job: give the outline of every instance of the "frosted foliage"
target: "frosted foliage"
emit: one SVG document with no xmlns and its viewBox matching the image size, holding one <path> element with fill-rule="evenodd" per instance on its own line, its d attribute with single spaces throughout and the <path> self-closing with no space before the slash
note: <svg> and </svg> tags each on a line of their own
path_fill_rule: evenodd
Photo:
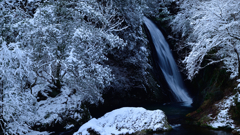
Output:
<svg viewBox="0 0 240 135">
<path fill-rule="evenodd" d="M 182 23 L 181 18 L 182 15 L 187 16 L 188 23 L 181 24 L 174 25 L 176 30 L 180 29 L 184 32 L 188 32 L 185 30 L 185 26 L 189 23 L 190 29 L 189 38 L 188 43 L 184 46 L 188 46 L 192 51 L 185 58 L 182 62 L 186 64 L 186 68 L 188 72 L 188 78 L 192 79 L 196 73 L 197 74 L 199 70 L 211 64 L 223 61 L 225 65 L 224 67 L 227 71 L 231 72 L 231 78 L 238 76 L 238 72 L 239 62 L 238 58 L 239 56 L 239 47 L 240 39 L 239 34 L 240 25 L 239 21 L 240 21 L 239 9 L 240 3 L 239 1 L 231 0 L 226 1 L 224 0 L 212 0 L 208 1 L 203 1 L 197 4 L 193 4 L 189 1 L 184 2 L 184 6 L 189 5 L 187 6 L 194 5 L 189 11 L 183 10 L 182 13 L 178 14 L 175 20 L 175 24 L 177 20 Z M 203 60 L 206 55 L 211 56 L 212 59 L 207 59 L 208 63 L 202 67 L 201 66 Z M 191 37 L 196 37 L 195 39 L 191 39 Z M 183 29 L 180 28 L 183 27 Z"/>
<path fill-rule="evenodd" d="M 30 131 L 30 126 L 33 126 L 36 121 L 35 120 L 36 111 L 37 109 L 35 105 L 36 103 L 36 98 L 29 94 L 25 93 L 17 93 L 15 89 L 15 91 L 10 91 L 4 94 L 6 98 L 3 100 L 7 101 L 4 103 L 4 108 L 3 115 L 4 120 L 7 121 L 6 126 L 5 128 L 7 129 L 9 134 L 14 134 L 18 133 L 20 134 L 24 134 Z"/>
<path fill-rule="evenodd" d="M 114 77 L 111 73 L 111 69 L 103 62 L 107 60 L 106 54 L 113 49 L 122 49 L 127 44 L 124 40 L 111 32 L 114 31 L 120 31 L 127 28 L 120 23 L 124 22 L 119 18 L 117 22 L 110 21 L 117 15 L 110 1 L 106 7 L 101 6 L 94 0 L 88 1 L 74 1 L 76 2 L 61 1 L 40 5 L 33 17 L 29 16 L 21 9 L 13 11 L 9 9 L 15 4 L 1 4 L 0 17 L 1 15 L 0 25 L 0 29 L 7 31 L 7 33 L 1 32 L 0 65 L 1 84 L 4 88 L 3 95 L 3 101 L 0 102 L 3 107 L 3 119 L 0 119 L 3 124 L 0 128 L 3 128 L 5 134 L 22 134 L 31 133 L 31 127 L 37 124 L 44 125 L 42 124 L 51 125 L 63 121 L 62 116 L 77 120 L 81 120 L 81 103 L 87 101 L 96 105 L 99 101 L 103 101 L 101 94 L 104 87 L 110 84 Z M 56 98 L 49 97 L 48 93 L 54 90 L 59 92 Z M 40 92 L 47 100 L 37 102 L 37 97 Z M 6 17 L 10 17 L 8 23 L 6 23 Z M 19 17 L 14 17 L 17 13 Z"/>
<path fill-rule="evenodd" d="M 196 13 L 194 12 L 198 9 L 197 6 L 199 5 L 200 1 L 198 0 L 181 0 L 178 2 L 176 2 L 180 9 L 180 10 L 176 16 L 174 18 L 170 24 L 171 24 L 174 33 L 175 32 L 180 32 L 183 34 L 180 36 L 184 37 L 189 35 L 189 32 L 191 32 L 192 26 L 190 24 L 190 17 L 191 17 Z"/>
<path fill-rule="evenodd" d="M 108 59 L 104 56 L 108 50 L 112 48 L 122 48 L 125 44 L 123 40 L 109 32 L 109 28 L 97 28 L 92 26 L 91 20 L 95 23 L 109 20 L 110 14 L 102 14 L 104 9 L 99 9 L 98 5 L 94 4 L 94 1 L 89 1 L 87 2 L 82 2 L 76 3 L 77 8 L 72 8 L 62 7 L 60 10 L 58 6 L 64 4 L 64 2 L 60 2 L 53 5 L 46 6 L 38 9 L 33 19 L 29 19 L 27 23 L 15 26 L 16 27 L 26 27 L 23 25 L 28 25 L 29 27 L 25 32 L 24 36 L 18 38 L 22 41 L 23 45 L 27 45 L 27 47 L 33 49 L 34 70 L 35 70 L 40 78 L 39 83 L 43 83 L 47 85 L 56 83 L 56 81 L 60 80 L 71 89 L 76 89 L 78 93 L 87 93 L 81 95 L 89 95 L 88 100 L 95 104 L 101 97 L 101 89 L 112 80 L 111 70 L 106 66 L 101 65 L 102 61 Z M 63 16 L 60 16 L 61 14 L 70 16 L 72 21 L 67 23 Z M 83 16 L 88 16 L 90 21 L 84 20 Z M 62 23 L 56 23 L 60 21 Z"/>
<path fill-rule="evenodd" d="M 5 130 L 10 134 L 16 134 L 18 133 L 23 134 L 31 130 L 29 128 L 34 122 L 34 117 L 36 110 L 36 98 L 29 94 L 29 90 L 23 88 L 24 86 L 24 80 L 28 80 L 27 75 L 29 78 L 32 71 L 30 70 L 31 61 L 28 57 L 28 52 L 20 49 L 17 43 L 13 43 L 6 45 L 6 42 L 2 41 L 0 53 L 0 61 L 1 89 L 3 86 L 3 100 L 0 101 L 0 105 L 3 106 L 2 114 L 3 118 L 0 118 L 1 123 L 1 127 L 5 126 Z"/>
</svg>

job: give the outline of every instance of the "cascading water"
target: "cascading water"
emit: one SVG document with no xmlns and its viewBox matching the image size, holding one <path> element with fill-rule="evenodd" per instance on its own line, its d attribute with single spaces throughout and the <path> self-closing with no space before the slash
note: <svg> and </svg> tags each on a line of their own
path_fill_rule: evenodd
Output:
<svg viewBox="0 0 240 135">
<path fill-rule="evenodd" d="M 154 45 L 158 56 L 158 60 L 157 62 L 164 75 L 165 79 L 169 86 L 173 95 L 178 102 L 185 102 L 184 106 L 185 105 L 190 105 L 192 102 L 192 97 L 191 99 L 185 90 L 184 84 L 180 74 L 177 66 L 175 62 L 171 52 L 169 46 L 162 33 L 158 28 L 152 21 L 145 17 L 144 16 L 143 20 L 150 33 L 152 40 L 152 41 Z"/>
</svg>

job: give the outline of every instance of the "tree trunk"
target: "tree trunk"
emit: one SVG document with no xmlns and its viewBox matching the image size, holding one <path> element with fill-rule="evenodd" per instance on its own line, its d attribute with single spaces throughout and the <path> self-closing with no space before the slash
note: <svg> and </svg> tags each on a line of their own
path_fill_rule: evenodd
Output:
<svg viewBox="0 0 240 135">
<path fill-rule="evenodd" d="M 61 87 L 62 87 L 61 82 L 61 65 L 62 64 L 58 63 L 57 68 L 56 79 L 57 77 L 56 83 L 57 84 L 55 84 L 58 90 L 60 91 Z"/>
<path fill-rule="evenodd" d="M 1 94 L 1 101 L 3 104 L 3 95 L 4 94 L 3 90 L 4 92 L 3 81 L 1 81 L 0 96 Z M 0 119 L 3 120 L 3 116 L 4 106 L 2 103 L 0 107 L 1 108 Z M 4 126 L 5 126 L 3 121 L 0 121 L 0 129 L 1 127 L 3 131 Z"/>
<path fill-rule="evenodd" d="M 0 92 L 1 96 L 1 101 L 3 102 L 3 80 L 1 83 L 1 87 L 0 91 L 1 93 Z M 3 104 L 1 106 L 1 111 L 2 115 L 1 116 L 3 115 Z"/>
<path fill-rule="evenodd" d="M 238 64 L 238 77 L 239 79 L 240 69 L 240 61 L 239 54 L 236 48 L 234 48 L 235 53 L 237 54 Z"/>
</svg>

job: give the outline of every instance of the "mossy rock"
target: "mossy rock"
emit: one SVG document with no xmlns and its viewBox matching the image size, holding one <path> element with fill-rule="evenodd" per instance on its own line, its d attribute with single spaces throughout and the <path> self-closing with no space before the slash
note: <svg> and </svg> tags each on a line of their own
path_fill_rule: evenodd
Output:
<svg viewBox="0 0 240 135">
<path fill-rule="evenodd" d="M 186 119 L 189 124 L 194 124 L 205 127 L 209 127 L 207 123 L 211 120 L 208 117 L 209 113 L 213 115 L 210 117 L 214 117 L 219 113 L 218 108 L 214 105 L 217 103 L 221 100 L 226 96 L 230 95 L 234 90 L 234 87 L 238 86 L 237 85 L 236 80 L 230 80 L 229 77 L 229 73 L 227 73 L 225 69 L 221 68 L 221 67 L 223 63 L 217 63 L 219 64 L 215 64 L 208 66 L 202 70 L 200 70 L 198 75 L 193 79 L 192 84 L 193 86 L 196 90 L 198 94 L 197 94 L 195 99 L 193 100 L 197 101 L 200 106 L 200 107 L 193 112 L 186 115 Z M 203 67 L 208 62 L 205 60 L 202 64 Z"/>
<path fill-rule="evenodd" d="M 205 115 L 206 116 L 204 116 L 200 119 L 199 120 L 200 126 L 205 127 L 209 127 L 207 123 L 208 122 L 211 120 L 210 117 L 209 117 Z"/>
</svg>

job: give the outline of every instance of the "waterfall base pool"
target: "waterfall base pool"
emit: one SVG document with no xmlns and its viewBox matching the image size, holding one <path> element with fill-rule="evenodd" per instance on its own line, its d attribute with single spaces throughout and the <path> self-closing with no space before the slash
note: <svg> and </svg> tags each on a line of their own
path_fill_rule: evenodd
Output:
<svg viewBox="0 0 240 135">
<path fill-rule="evenodd" d="M 151 134 L 154 135 L 234 135 L 230 132 L 232 131 L 215 130 L 210 129 L 208 128 L 204 128 L 196 126 L 190 125 L 179 125 L 181 126 L 176 126 L 170 131 L 169 132 L 157 133 Z"/>
<path fill-rule="evenodd" d="M 157 133 L 151 134 L 154 135 L 234 135 L 230 132 L 232 131 L 218 130 L 216 130 L 208 128 L 205 128 L 197 126 L 184 124 L 185 116 L 187 114 L 195 110 L 197 108 L 183 106 L 184 103 L 167 103 L 169 104 L 159 105 L 157 104 L 146 106 L 143 107 L 149 110 L 153 110 L 160 109 L 164 111 L 168 118 L 168 120 L 170 124 L 173 128 L 172 130 L 167 132 Z"/>
</svg>

